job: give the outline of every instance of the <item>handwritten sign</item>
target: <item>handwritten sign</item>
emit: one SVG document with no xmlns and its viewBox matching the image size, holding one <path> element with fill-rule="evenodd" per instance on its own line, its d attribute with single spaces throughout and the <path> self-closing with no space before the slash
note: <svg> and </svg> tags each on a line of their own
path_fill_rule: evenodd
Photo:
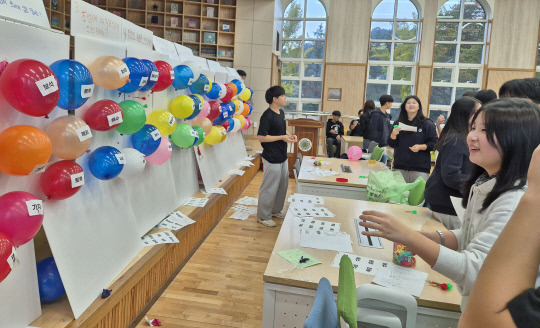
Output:
<svg viewBox="0 0 540 328">
<path fill-rule="evenodd" d="M 133 44 L 140 45 L 148 49 L 152 49 L 153 43 L 153 35 L 152 31 L 148 30 L 130 22 L 123 19 L 122 24 L 122 43 L 129 43 Z"/>
<path fill-rule="evenodd" d="M 54 76 L 50 75 L 48 77 L 35 82 L 36 85 L 44 97 L 58 90 L 58 85 Z"/>
<path fill-rule="evenodd" d="M 109 12 L 94 6 L 81 0 L 73 0 L 71 3 L 71 35 L 80 35 L 95 38 L 118 42 L 122 42 L 122 23 L 123 19 Z"/>
<path fill-rule="evenodd" d="M 0 0 L 0 17 L 2 17 L 14 20 L 21 21 L 34 25 L 50 29 L 49 21 L 45 9 L 43 1 L 39 0 Z"/>
</svg>

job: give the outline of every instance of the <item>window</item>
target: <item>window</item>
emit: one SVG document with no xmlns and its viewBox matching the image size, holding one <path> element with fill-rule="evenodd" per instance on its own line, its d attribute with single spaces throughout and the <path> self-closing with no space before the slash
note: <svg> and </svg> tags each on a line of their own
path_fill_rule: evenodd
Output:
<svg viewBox="0 0 540 328">
<path fill-rule="evenodd" d="M 478 0 L 448 0 L 442 5 L 437 16 L 432 83 L 430 99 L 430 118 L 436 118 L 440 114 L 447 115 L 454 101 L 459 98 L 467 91 L 476 91 L 481 89 L 484 59 L 486 55 L 486 40 L 490 26 L 485 8 Z"/>
<path fill-rule="evenodd" d="M 394 99 L 394 106 L 398 107 L 406 96 L 413 94 L 420 31 L 419 13 L 415 4 L 409 0 L 384 0 L 378 4 L 373 13 L 371 27 L 368 66 L 368 76 L 366 86 L 366 99 L 372 99 L 377 103 L 380 96 L 384 94 L 391 94 Z M 397 119 L 396 111 L 392 110 L 392 119 Z"/>
<path fill-rule="evenodd" d="M 294 0 L 286 7 L 283 21 L 281 61 L 282 59 L 282 85 L 286 92 L 288 103 L 284 108 L 285 111 L 294 112 L 319 112 L 322 98 L 324 56 L 325 52 L 326 24 L 327 12 L 320 0 Z"/>
</svg>

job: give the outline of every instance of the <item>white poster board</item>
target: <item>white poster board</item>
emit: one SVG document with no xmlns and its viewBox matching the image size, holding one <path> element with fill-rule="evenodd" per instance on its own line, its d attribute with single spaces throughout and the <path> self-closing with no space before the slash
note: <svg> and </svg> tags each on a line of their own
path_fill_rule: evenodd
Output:
<svg viewBox="0 0 540 328">
<path fill-rule="evenodd" d="M 172 42 L 159 37 L 154 35 L 153 37 L 153 41 L 154 49 L 158 52 L 169 56 L 169 58 L 174 60 L 178 60 L 180 59 L 176 50 L 175 44 Z"/>
<path fill-rule="evenodd" d="M 108 40 L 114 42 L 122 42 L 122 18 L 107 11 L 94 6 L 81 0 L 73 0 L 71 3 L 71 25 L 70 34 L 74 36 L 83 36 L 92 37 L 97 39 Z"/>
<path fill-rule="evenodd" d="M 49 20 L 44 5 L 43 1 L 39 0 L 0 0 L 0 17 L 36 26 L 42 27 L 46 29 L 50 29 Z"/>
</svg>

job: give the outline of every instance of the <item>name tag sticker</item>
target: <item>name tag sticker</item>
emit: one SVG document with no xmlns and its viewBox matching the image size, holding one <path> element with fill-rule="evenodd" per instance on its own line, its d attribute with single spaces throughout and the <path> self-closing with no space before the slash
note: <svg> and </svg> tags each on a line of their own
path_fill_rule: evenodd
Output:
<svg viewBox="0 0 540 328">
<path fill-rule="evenodd" d="M 29 216 L 43 215 L 43 208 L 42 201 L 40 200 L 30 200 L 25 202 L 28 210 Z"/>
<path fill-rule="evenodd" d="M 153 81 L 157 81 L 159 76 L 159 72 L 154 72 L 154 70 L 151 74 L 150 80 Z"/>
<path fill-rule="evenodd" d="M 115 154 L 115 156 L 117 159 L 119 164 L 126 164 L 126 161 L 123 154 Z"/>
<path fill-rule="evenodd" d="M 118 113 L 111 114 L 107 116 L 108 122 L 109 122 L 109 126 L 111 126 L 122 123 L 123 121 L 122 113 L 120 112 L 116 112 Z"/>
<path fill-rule="evenodd" d="M 58 90 L 59 90 L 58 85 L 54 76 L 52 75 L 51 75 L 46 78 L 43 79 L 36 82 L 35 82 L 42 95 L 44 97 Z"/>
<path fill-rule="evenodd" d="M 139 86 L 141 86 L 141 87 L 147 84 L 148 78 L 149 77 L 142 77 L 140 82 Z"/>
<path fill-rule="evenodd" d="M 123 77 L 129 76 L 130 72 L 129 69 L 125 63 L 117 68 L 118 73 L 120 78 L 125 78 Z"/>
<path fill-rule="evenodd" d="M 92 96 L 93 94 L 94 88 L 94 84 L 89 84 L 91 85 L 82 85 L 81 88 L 81 98 L 88 98 Z"/>
<path fill-rule="evenodd" d="M 76 130 L 78 136 L 80 141 L 82 142 L 92 137 L 92 134 L 89 126 L 85 126 Z"/>
<path fill-rule="evenodd" d="M 72 188 L 75 188 L 84 185 L 84 173 L 82 172 L 80 173 L 78 173 L 70 175 L 71 178 Z"/>
</svg>

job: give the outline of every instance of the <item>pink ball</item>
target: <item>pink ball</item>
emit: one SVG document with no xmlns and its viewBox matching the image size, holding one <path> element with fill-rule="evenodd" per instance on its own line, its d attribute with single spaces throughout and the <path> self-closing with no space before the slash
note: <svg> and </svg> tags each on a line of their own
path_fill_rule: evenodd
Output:
<svg viewBox="0 0 540 328">
<path fill-rule="evenodd" d="M 197 114 L 196 118 L 205 118 L 209 115 L 210 111 L 210 105 L 208 101 L 204 101 L 203 104 L 202 109 L 198 115 Z"/>
<path fill-rule="evenodd" d="M 246 122 L 243 128 L 239 129 L 242 130 L 246 130 L 250 128 L 252 124 L 251 119 L 249 117 L 245 117 L 245 120 Z"/>
<path fill-rule="evenodd" d="M 16 247 L 26 244 L 29 241 L 38 233 L 43 221 L 43 204 L 33 195 L 27 192 L 17 191 L 5 194 L 0 197 L 0 231 L 10 237 Z"/>
<path fill-rule="evenodd" d="M 360 147 L 356 146 L 352 146 L 348 149 L 347 154 L 347 155 L 349 159 L 354 161 L 359 160 L 362 156 L 362 150 Z"/>
<path fill-rule="evenodd" d="M 145 157 L 148 162 L 155 165 L 161 165 L 167 162 L 170 158 L 172 154 L 172 147 L 171 143 L 167 137 L 162 137 L 161 140 L 160 144 L 155 152 Z"/>
</svg>

